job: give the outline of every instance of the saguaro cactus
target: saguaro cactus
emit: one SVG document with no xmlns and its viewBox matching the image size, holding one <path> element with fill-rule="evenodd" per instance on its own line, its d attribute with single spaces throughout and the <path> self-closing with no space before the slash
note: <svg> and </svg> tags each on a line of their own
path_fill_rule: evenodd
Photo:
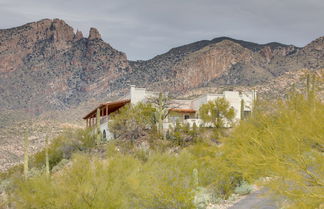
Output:
<svg viewBox="0 0 324 209">
<path fill-rule="evenodd" d="M 163 135 L 163 138 L 165 138 L 165 134 L 163 134 L 163 123 L 164 119 L 168 116 L 169 112 L 169 109 L 168 104 L 169 100 L 168 96 L 164 95 L 161 92 L 157 98 L 151 98 L 150 101 L 155 108 L 154 118 L 154 122 L 156 123 L 157 132 L 161 135 Z"/>
<path fill-rule="evenodd" d="M 316 83 L 315 85 L 316 79 L 315 74 L 312 74 L 308 73 L 306 79 L 306 96 L 307 100 L 311 103 L 314 102 L 315 93 L 316 87 Z"/>
<path fill-rule="evenodd" d="M 310 85 L 310 75 L 308 72 L 306 79 L 306 96 L 309 101 L 310 98 L 310 88 L 311 90 Z"/>
<path fill-rule="evenodd" d="M 24 153 L 24 175 L 25 181 L 28 177 L 29 167 L 29 144 L 28 135 L 26 131 L 24 138 L 24 150 L 25 148 Z"/>
<path fill-rule="evenodd" d="M 48 150 L 48 136 L 46 136 L 45 141 L 45 168 L 46 176 L 49 177 L 50 173 L 49 161 Z"/>
<path fill-rule="evenodd" d="M 195 189 L 196 188 L 197 189 L 199 185 L 199 182 L 198 169 L 196 168 L 193 169 L 193 175 L 192 173 L 193 177 L 192 175 L 193 179 L 193 183 Z"/>
</svg>

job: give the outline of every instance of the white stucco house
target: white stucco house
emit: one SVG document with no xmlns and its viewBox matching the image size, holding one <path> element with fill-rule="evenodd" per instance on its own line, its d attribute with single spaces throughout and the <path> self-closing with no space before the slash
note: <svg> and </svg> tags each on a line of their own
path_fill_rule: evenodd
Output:
<svg viewBox="0 0 324 209">
<path fill-rule="evenodd" d="M 184 123 L 188 123 L 191 127 L 195 122 L 197 126 L 204 125 L 209 125 L 207 124 L 203 124 L 203 122 L 199 117 L 199 108 L 204 104 L 210 101 L 216 100 L 218 98 L 225 98 L 235 110 L 235 115 L 234 120 L 238 122 L 241 118 L 241 115 L 249 115 L 252 111 L 254 102 L 257 96 L 255 91 L 246 91 L 242 92 L 234 91 L 225 91 L 221 94 L 205 94 L 193 99 L 183 100 L 172 100 L 172 109 L 170 106 L 170 113 L 163 123 L 163 128 L 166 130 L 171 127 L 175 126 L 177 121 Z M 130 103 L 135 105 L 140 102 L 146 102 L 148 98 L 155 97 L 160 93 L 146 90 L 145 88 L 138 88 L 131 84 L 129 93 L 117 100 L 101 104 L 90 112 L 82 118 L 86 121 L 86 127 L 92 127 L 96 125 L 96 115 L 97 109 L 100 109 L 100 130 L 103 135 L 104 139 L 108 140 L 113 138 L 113 136 L 109 130 L 108 123 L 110 114 L 116 111 L 125 105 Z M 242 99 L 244 101 L 243 114 L 241 114 L 241 103 Z"/>
</svg>

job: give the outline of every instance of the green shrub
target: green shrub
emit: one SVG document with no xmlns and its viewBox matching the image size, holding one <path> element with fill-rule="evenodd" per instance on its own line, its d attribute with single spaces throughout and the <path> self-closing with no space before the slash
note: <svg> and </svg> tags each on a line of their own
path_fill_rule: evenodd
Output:
<svg viewBox="0 0 324 209">
<path fill-rule="evenodd" d="M 155 152 L 151 150 L 149 154 L 145 154 L 145 160 L 142 154 L 135 153 L 121 154 L 115 144 L 116 142 L 107 145 L 107 159 L 101 160 L 89 155 L 79 154 L 74 156 L 71 165 L 67 168 L 61 171 L 59 175 L 54 175 L 49 179 L 44 178 L 44 175 L 32 177 L 27 181 L 18 181 L 14 196 L 19 197 L 13 201 L 20 208 L 119 208 L 196 208 L 197 197 L 201 205 L 215 200 L 216 189 L 220 189 L 219 194 L 224 194 L 223 188 L 215 186 L 224 181 L 228 178 L 228 174 L 222 174 L 224 171 L 217 161 L 220 157 L 218 148 L 207 146 L 209 145 L 195 145 L 178 153 L 165 153 Z M 193 169 L 200 170 L 197 173 L 199 181 L 193 181 Z M 206 188 L 203 192 L 197 193 L 197 183 L 200 188 Z M 201 202 L 201 197 L 204 197 L 204 203 Z"/>
<path fill-rule="evenodd" d="M 49 163 L 50 169 L 57 165 L 62 159 L 70 159 L 73 153 L 77 151 L 88 150 L 96 145 L 96 140 L 94 136 L 90 133 L 90 130 L 86 130 L 76 129 L 77 130 L 70 129 L 72 130 L 67 130 L 62 134 L 52 140 L 48 147 Z M 45 166 L 45 149 L 32 157 L 31 166 L 41 168 Z"/>
<path fill-rule="evenodd" d="M 234 131 L 229 138 L 224 139 L 225 144 L 224 146 L 226 159 L 232 163 L 237 171 L 242 173 L 244 178 L 250 181 L 256 180 L 263 177 L 268 177 L 269 181 L 262 182 L 274 190 L 274 192 L 286 198 L 292 203 L 292 207 L 299 208 L 318 208 L 323 201 L 324 195 L 323 185 L 324 171 L 323 157 L 324 131 L 324 104 L 314 98 L 311 102 L 302 95 L 296 93 L 285 100 L 272 101 L 269 105 L 265 104 L 257 108 L 250 119 L 243 121 Z"/>
<path fill-rule="evenodd" d="M 252 185 L 249 184 L 245 181 L 244 181 L 237 187 L 236 187 L 234 191 L 236 194 L 243 195 L 249 194 L 253 189 Z"/>
</svg>

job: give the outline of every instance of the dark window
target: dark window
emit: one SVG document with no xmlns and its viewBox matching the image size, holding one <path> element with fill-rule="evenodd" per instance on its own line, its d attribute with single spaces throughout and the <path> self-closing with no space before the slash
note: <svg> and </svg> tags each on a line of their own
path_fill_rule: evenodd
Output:
<svg viewBox="0 0 324 209">
<path fill-rule="evenodd" d="M 107 131 L 103 130 L 103 139 L 106 139 L 106 132 Z"/>
<path fill-rule="evenodd" d="M 189 119 L 190 116 L 189 115 L 185 115 L 184 118 L 185 119 Z"/>
<path fill-rule="evenodd" d="M 249 117 L 250 115 L 251 117 L 251 111 L 244 111 L 243 116 L 245 118 Z"/>
</svg>

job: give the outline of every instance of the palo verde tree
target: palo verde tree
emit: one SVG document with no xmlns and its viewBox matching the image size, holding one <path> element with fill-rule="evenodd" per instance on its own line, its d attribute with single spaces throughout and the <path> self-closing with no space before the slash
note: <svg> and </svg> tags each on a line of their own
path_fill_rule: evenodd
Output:
<svg viewBox="0 0 324 209">
<path fill-rule="evenodd" d="M 206 123 L 212 123 L 215 128 L 224 128 L 227 123 L 231 123 L 233 121 L 235 114 L 234 108 L 230 106 L 229 102 L 225 99 L 223 98 L 219 98 L 215 100 L 202 105 L 199 110 L 199 114 L 202 120 Z"/>
<path fill-rule="evenodd" d="M 255 116 L 243 121 L 226 141 L 224 147 L 226 148 L 225 153 L 226 158 L 237 167 L 238 171 L 243 173 L 244 178 L 252 180 L 256 180 L 265 177 L 269 180 L 261 183 L 266 184 L 278 194 L 287 199 L 290 205 L 284 208 L 302 208 L 300 209 L 320 208 L 323 206 L 324 196 L 324 166 L 323 162 L 324 142 L 324 106 L 322 102 L 314 97 L 311 106 L 308 98 L 301 94 L 294 92 L 288 99 L 284 100 L 272 101 L 268 104 L 264 104 L 262 111 L 255 111 Z M 306 86 L 306 90 L 308 93 L 309 86 Z"/>
<path fill-rule="evenodd" d="M 215 129 L 216 136 L 219 137 L 220 133 L 221 133 L 221 129 L 226 127 L 226 125 L 232 123 L 233 119 L 234 119 L 235 113 L 234 108 L 230 106 L 229 102 L 225 99 L 223 98 L 219 98 L 215 100 L 202 105 L 199 110 L 199 114 L 204 123 L 211 123 Z"/>
<path fill-rule="evenodd" d="M 127 104 L 123 107 L 117 112 L 112 114 L 109 123 L 110 131 L 114 134 L 115 138 L 129 140 L 134 140 L 142 136 L 146 135 L 146 132 L 152 129 L 153 125 L 152 120 L 152 115 L 154 112 L 154 108 L 149 104 L 140 103 L 136 105 Z"/>
</svg>

